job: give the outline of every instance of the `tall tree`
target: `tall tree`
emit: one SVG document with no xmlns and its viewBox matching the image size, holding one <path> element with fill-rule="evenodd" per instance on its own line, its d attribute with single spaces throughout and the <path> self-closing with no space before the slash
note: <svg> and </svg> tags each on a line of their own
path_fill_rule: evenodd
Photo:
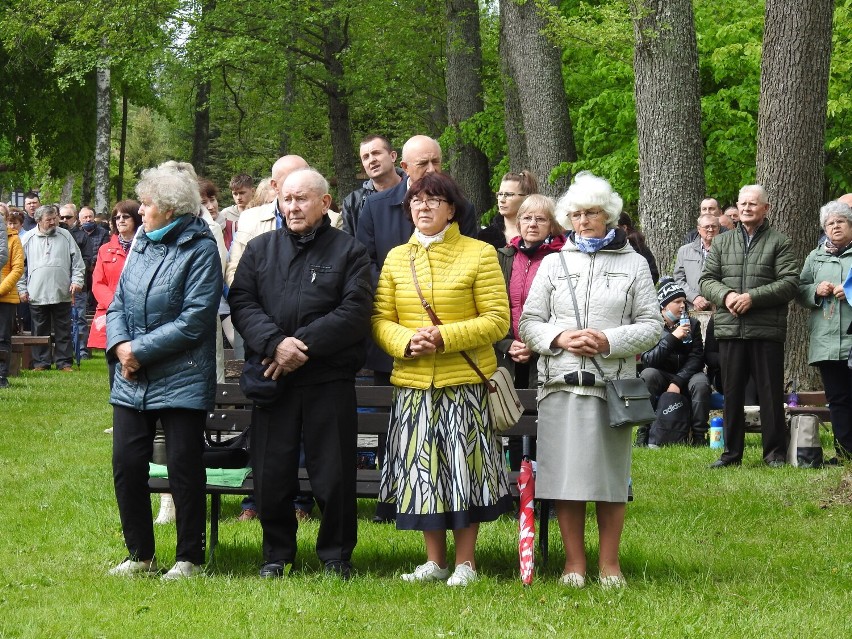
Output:
<svg viewBox="0 0 852 639">
<path fill-rule="evenodd" d="M 543 193 L 557 195 L 564 191 L 570 182 L 570 173 L 564 171 L 555 179 L 551 179 L 553 170 L 566 162 L 574 162 L 577 157 L 567 99 L 562 79 L 561 52 L 544 34 L 547 23 L 543 9 L 531 0 L 500 0 L 501 44 L 505 49 L 511 79 L 516 87 L 529 164 L 528 168 L 538 175 Z M 542 4 L 554 6 L 555 0 L 543 0 Z"/>
<path fill-rule="evenodd" d="M 632 5 L 635 43 L 634 56 L 636 119 L 638 137 L 640 198 L 639 209 L 641 223 L 662 271 L 667 271 L 680 245 L 683 232 L 693 227 L 705 190 L 700 97 L 696 37 L 691 0 L 639 0 Z"/>
<path fill-rule="evenodd" d="M 767 0 L 763 44 L 757 152 L 757 179 L 768 191 L 772 205 L 772 223 L 794 240 L 800 262 L 817 243 L 816 215 L 823 198 L 825 129 L 834 4 L 833 0 Z M 816 378 L 807 365 L 808 331 L 804 311 L 791 305 L 786 357 L 786 377 L 812 384 Z"/>
<path fill-rule="evenodd" d="M 108 216 L 110 207 L 110 166 L 111 122 L 112 108 L 110 63 L 108 55 L 104 55 L 96 71 L 96 124 L 95 157 L 95 213 L 102 216 Z"/>
<path fill-rule="evenodd" d="M 453 128 L 453 144 L 449 150 L 449 170 L 473 205 L 478 216 L 490 208 L 493 200 L 489 183 L 488 159 L 466 134 L 464 127 L 465 122 L 484 109 L 482 75 L 482 59 L 478 0 L 446 0 L 447 41 L 447 62 L 446 66 L 447 108 L 449 126 Z"/>
</svg>

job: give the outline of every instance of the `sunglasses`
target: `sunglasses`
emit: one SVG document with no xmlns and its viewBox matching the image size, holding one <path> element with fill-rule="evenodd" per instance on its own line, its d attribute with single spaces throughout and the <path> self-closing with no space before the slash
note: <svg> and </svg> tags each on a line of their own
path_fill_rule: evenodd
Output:
<svg viewBox="0 0 852 639">
<path fill-rule="evenodd" d="M 74 219 L 74 216 L 60 216 L 60 219 L 65 220 L 70 220 Z"/>
<path fill-rule="evenodd" d="M 120 219 L 125 220 L 132 219 L 132 216 L 128 214 L 116 214 L 113 219 L 117 220 Z"/>
</svg>

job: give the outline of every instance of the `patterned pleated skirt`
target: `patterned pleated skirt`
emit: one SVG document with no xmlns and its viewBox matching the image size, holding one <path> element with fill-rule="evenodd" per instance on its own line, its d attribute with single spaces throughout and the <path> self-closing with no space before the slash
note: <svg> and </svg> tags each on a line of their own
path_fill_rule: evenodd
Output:
<svg viewBox="0 0 852 639">
<path fill-rule="evenodd" d="M 397 388 L 394 393 L 384 465 L 381 472 L 377 514 L 383 517 L 395 517 L 397 528 L 411 530 L 451 530 L 465 528 L 474 523 L 494 520 L 512 507 L 501 441 L 492 428 L 487 408 L 486 391 L 483 383 L 430 389 Z"/>
</svg>

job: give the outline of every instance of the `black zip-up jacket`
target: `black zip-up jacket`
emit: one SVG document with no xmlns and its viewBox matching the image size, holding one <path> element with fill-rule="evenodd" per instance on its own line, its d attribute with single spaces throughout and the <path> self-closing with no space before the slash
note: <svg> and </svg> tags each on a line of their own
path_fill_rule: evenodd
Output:
<svg viewBox="0 0 852 639">
<path fill-rule="evenodd" d="M 314 232 L 305 236 L 295 235 L 285 228 L 259 235 L 247 244 L 228 296 L 233 323 L 244 339 L 247 353 L 272 357 L 278 344 L 290 335 L 308 345 L 308 362 L 287 375 L 287 383 L 299 386 L 353 378 L 365 360 L 365 339 L 369 334 L 373 299 L 369 259 L 363 246 L 348 234 L 331 227 L 326 216 Z"/>
<path fill-rule="evenodd" d="M 704 348 L 702 340 L 700 323 L 695 319 L 690 319 L 690 334 L 693 340 L 689 343 L 684 343 L 671 333 L 676 327 L 666 327 L 660 340 L 656 346 L 641 355 L 641 361 L 644 367 L 657 369 L 674 375 L 673 382 L 679 386 L 682 392 L 686 391 L 688 382 L 696 373 L 704 371 Z"/>
</svg>

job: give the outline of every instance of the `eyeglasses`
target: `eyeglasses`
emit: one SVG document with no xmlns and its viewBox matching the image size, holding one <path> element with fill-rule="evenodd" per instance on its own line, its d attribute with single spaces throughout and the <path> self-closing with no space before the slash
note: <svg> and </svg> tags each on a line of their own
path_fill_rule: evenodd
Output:
<svg viewBox="0 0 852 639">
<path fill-rule="evenodd" d="M 415 197 L 410 200 L 410 206 L 415 206 L 426 205 L 430 209 L 435 209 L 439 208 L 442 202 L 447 202 L 447 200 L 442 198 L 434 197 L 429 197 L 422 199 Z"/>
<path fill-rule="evenodd" d="M 72 215 L 68 215 L 70 216 L 60 216 L 60 219 L 63 220 L 70 220 L 74 219 L 74 216 Z"/>
<path fill-rule="evenodd" d="M 125 220 L 132 219 L 132 216 L 129 214 L 116 214 L 113 219 L 117 220 L 122 219 L 120 220 Z"/>
<path fill-rule="evenodd" d="M 522 193 L 506 192 L 496 192 L 495 195 L 497 199 L 504 199 L 502 198 L 508 199 L 512 198 L 516 196 L 525 196 L 527 195 Z"/>
<path fill-rule="evenodd" d="M 525 216 L 518 219 L 519 223 L 522 223 L 528 225 L 533 225 L 540 226 L 548 224 L 549 222 L 548 218 L 540 217 Z"/>
<path fill-rule="evenodd" d="M 588 221 L 596 221 L 603 213 L 600 211 L 578 211 L 571 214 L 570 218 L 572 222 L 580 222 L 584 215 Z"/>
<path fill-rule="evenodd" d="M 710 231 L 719 231 L 721 227 L 720 225 L 703 225 L 705 226 L 701 226 L 697 227 L 701 230 Z"/>
</svg>

